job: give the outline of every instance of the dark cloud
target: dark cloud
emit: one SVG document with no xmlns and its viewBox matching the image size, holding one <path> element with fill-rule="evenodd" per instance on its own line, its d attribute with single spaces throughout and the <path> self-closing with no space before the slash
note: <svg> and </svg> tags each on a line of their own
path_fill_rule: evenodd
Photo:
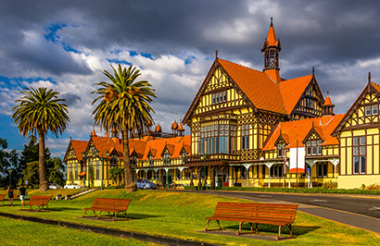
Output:
<svg viewBox="0 0 380 246">
<path fill-rule="evenodd" d="M 81 98 L 77 95 L 69 93 L 65 94 L 62 94 L 62 99 L 63 97 L 66 100 L 65 103 L 68 107 L 69 106 L 73 105 L 81 101 Z"/>
</svg>

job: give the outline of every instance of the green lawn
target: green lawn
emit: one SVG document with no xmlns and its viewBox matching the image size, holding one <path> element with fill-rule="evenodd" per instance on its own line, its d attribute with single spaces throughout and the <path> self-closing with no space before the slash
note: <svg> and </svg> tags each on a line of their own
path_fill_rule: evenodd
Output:
<svg viewBox="0 0 380 246">
<path fill-rule="evenodd" d="M 0 217 L 1 230 L 0 231 L 1 245 L 15 245 L 19 246 L 30 245 L 38 245 L 42 246 L 47 245 L 68 245 L 72 246 L 79 245 L 97 245 L 101 246 L 112 245 L 124 245 L 139 246 L 158 245 L 151 243 L 129 239 L 125 239 L 99 234 L 55 226 L 12 219 Z"/>
<path fill-rule="evenodd" d="M 296 239 L 273 242 L 266 241 L 205 234 L 196 232 L 203 230 L 206 224 L 204 218 L 212 215 L 218 201 L 244 201 L 235 199 L 202 194 L 182 193 L 159 191 L 140 191 L 128 194 L 124 190 L 108 189 L 101 191 L 96 191 L 73 200 L 50 201 L 49 206 L 52 211 L 39 213 L 20 211 L 19 200 L 15 202 L 16 206 L 12 207 L 6 206 L 0 207 L 0 211 L 12 213 L 45 218 L 99 226 L 155 235 L 167 236 L 225 245 L 250 245 L 254 244 L 269 245 L 380 245 L 380 237 L 372 233 L 298 212 L 293 228 Z M 122 198 L 127 198 L 132 200 L 128 209 L 128 215 L 131 220 L 112 222 L 82 219 L 83 207 L 90 207 L 95 197 Z M 272 226 L 259 225 L 260 233 L 275 235 L 279 228 Z M 234 222 L 221 222 L 222 227 L 236 231 L 239 226 Z M 283 231 L 283 236 L 287 236 L 289 232 L 286 227 Z M 210 222 L 210 228 L 216 226 L 216 222 Z M 50 191 L 49 195 L 60 191 Z M 35 194 L 39 194 L 36 190 Z"/>
</svg>

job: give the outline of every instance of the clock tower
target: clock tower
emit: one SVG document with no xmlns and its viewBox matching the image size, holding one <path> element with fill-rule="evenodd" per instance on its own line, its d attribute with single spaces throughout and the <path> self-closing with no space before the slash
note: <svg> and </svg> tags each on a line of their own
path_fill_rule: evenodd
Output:
<svg viewBox="0 0 380 246">
<path fill-rule="evenodd" d="M 275 31 L 273 25 L 273 18 L 271 18 L 271 21 L 269 31 L 266 39 L 261 50 L 264 54 L 264 67 L 263 71 L 275 81 L 277 82 L 277 83 L 281 81 L 281 79 L 279 73 L 280 68 L 279 67 L 279 53 L 281 50 L 281 44 L 279 39 L 276 39 Z"/>
</svg>

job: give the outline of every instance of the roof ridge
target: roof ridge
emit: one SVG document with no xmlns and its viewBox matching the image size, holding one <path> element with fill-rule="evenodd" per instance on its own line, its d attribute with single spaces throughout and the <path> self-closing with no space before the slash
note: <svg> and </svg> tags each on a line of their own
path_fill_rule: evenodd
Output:
<svg viewBox="0 0 380 246">
<path fill-rule="evenodd" d="M 253 70 L 259 72 L 263 73 L 263 72 L 253 68 L 239 64 L 235 62 L 230 61 L 225 59 L 219 58 L 216 59 L 221 60 L 222 60 L 236 65 L 241 67 Z"/>
<path fill-rule="evenodd" d="M 312 76 L 312 74 L 307 74 L 309 75 L 306 75 L 299 77 L 288 79 L 280 81 L 279 83 L 286 82 L 291 80 L 300 79 L 308 76 Z"/>
</svg>

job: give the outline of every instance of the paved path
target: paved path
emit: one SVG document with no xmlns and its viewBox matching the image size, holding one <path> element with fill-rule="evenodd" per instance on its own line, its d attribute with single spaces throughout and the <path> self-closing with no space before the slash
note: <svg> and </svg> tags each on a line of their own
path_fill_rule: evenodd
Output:
<svg viewBox="0 0 380 246">
<path fill-rule="evenodd" d="M 252 192 L 228 191 L 183 191 L 186 192 L 195 192 L 230 197 L 245 199 L 260 202 L 271 202 L 276 203 L 280 202 L 299 203 L 299 210 L 309 214 L 327 219 L 363 229 L 380 234 L 380 196 L 354 195 L 324 194 L 314 194 L 274 193 Z"/>
</svg>

